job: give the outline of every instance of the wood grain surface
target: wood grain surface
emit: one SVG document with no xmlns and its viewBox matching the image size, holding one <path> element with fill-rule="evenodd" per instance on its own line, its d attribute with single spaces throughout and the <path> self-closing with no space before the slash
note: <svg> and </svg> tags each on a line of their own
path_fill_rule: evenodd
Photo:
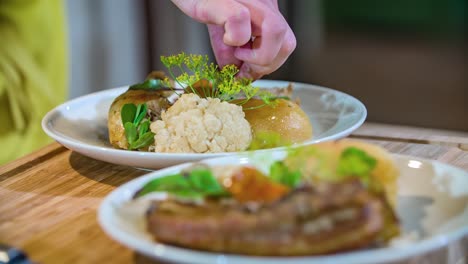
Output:
<svg viewBox="0 0 468 264">
<path fill-rule="evenodd" d="M 154 263 L 153 261 L 115 242 L 105 235 L 97 223 L 96 211 L 102 200 L 108 193 L 120 185 L 147 172 L 138 169 L 101 162 L 70 151 L 55 142 L 37 152 L 0 167 L 0 243 L 8 244 L 24 250 L 35 263 Z M 359 138 L 382 146 L 391 152 L 437 160 L 454 165 L 468 171 L 468 152 L 459 146 L 457 142 L 464 142 L 468 139 L 462 134 L 436 134 L 445 138 L 450 144 L 433 143 L 434 135 L 415 128 L 398 129 L 394 131 L 385 125 L 372 124 L 357 131 L 351 137 Z M 400 263 L 442 263 L 465 264 L 468 259 L 468 238 L 464 238 L 445 249 L 430 253 Z M 415 136 L 419 141 L 414 142 Z"/>
</svg>

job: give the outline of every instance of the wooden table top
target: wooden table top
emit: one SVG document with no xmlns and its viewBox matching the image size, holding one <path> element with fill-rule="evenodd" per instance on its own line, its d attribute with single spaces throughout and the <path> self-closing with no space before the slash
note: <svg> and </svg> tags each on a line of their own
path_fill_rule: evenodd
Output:
<svg viewBox="0 0 468 264">
<path fill-rule="evenodd" d="M 101 229 L 97 222 L 96 211 L 103 198 L 118 186 L 147 172 L 130 167 L 115 165 L 95 160 L 71 151 L 56 143 L 54 143 L 36 152 L 0 167 L 0 242 L 23 249 L 34 262 L 41 263 L 150 263 L 150 260 L 110 239 Z M 391 152 L 410 155 L 423 158 L 437 160 L 454 165 L 468 171 L 468 133 L 368 123 L 364 125 L 350 136 L 371 142 L 382 146 Z M 401 263 L 446 263 L 463 264 L 468 262 L 468 236 L 440 252 L 435 252 Z"/>
</svg>

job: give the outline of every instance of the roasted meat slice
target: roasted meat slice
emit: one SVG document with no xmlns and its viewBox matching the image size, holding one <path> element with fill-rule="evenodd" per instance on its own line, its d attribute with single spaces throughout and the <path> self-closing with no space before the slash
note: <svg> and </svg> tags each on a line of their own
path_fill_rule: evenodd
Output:
<svg viewBox="0 0 468 264">
<path fill-rule="evenodd" d="M 148 229 L 158 241 L 188 248 L 218 252 L 254 255 L 284 256 L 324 254 L 365 247 L 372 246 L 398 233 L 397 219 L 384 197 L 368 192 L 357 179 L 342 183 L 321 183 L 314 186 L 304 186 L 293 191 L 279 200 L 268 204 L 242 203 L 232 200 L 209 200 L 201 204 L 193 204 L 173 200 L 155 201 L 148 212 L 147 217 Z M 392 230 L 390 235 L 387 230 Z"/>
</svg>

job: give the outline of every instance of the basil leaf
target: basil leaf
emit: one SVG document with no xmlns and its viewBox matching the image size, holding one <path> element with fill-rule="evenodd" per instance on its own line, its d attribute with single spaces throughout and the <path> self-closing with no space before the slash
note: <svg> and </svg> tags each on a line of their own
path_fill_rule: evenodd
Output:
<svg viewBox="0 0 468 264">
<path fill-rule="evenodd" d="M 159 79 L 148 79 L 141 83 L 135 84 L 129 87 L 130 90 L 149 89 L 153 89 L 155 90 L 160 88 L 163 87 L 163 81 Z"/>
<path fill-rule="evenodd" d="M 133 122 L 135 118 L 137 110 L 137 107 L 133 104 L 129 103 L 131 104 L 126 104 L 122 106 L 121 111 L 121 116 L 122 124 L 124 124 L 128 122 Z"/>
<path fill-rule="evenodd" d="M 138 125 L 145 116 L 146 116 L 147 112 L 147 107 L 146 103 L 142 103 L 144 104 L 139 104 L 137 110 L 134 121 L 132 122 L 136 125 Z"/>
<path fill-rule="evenodd" d="M 344 150 L 341 155 L 338 162 L 337 171 L 338 175 L 343 176 L 356 176 L 361 178 L 365 184 L 368 180 L 368 177 L 370 173 L 375 167 L 377 164 L 377 160 L 369 155 L 364 151 L 355 147 L 349 147 Z"/>
<path fill-rule="evenodd" d="M 298 186 L 301 182 L 302 177 L 300 171 L 296 170 L 297 171 L 291 171 L 282 161 L 278 161 L 273 163 L 270 167 L 270 178 L 274 181 L 289 187 L 294 187 Z"/>
<path fill-rule="evenodd" d="M 132 150 L 133 149 L 139 149 L 147 146 L 153 143 L 154 141 L 154 136 L 155 134 L 150 131 L 151 132 L 148 132 L 139 137 L 137 140 L 130 144 Z M 135 132 L 136 134 L 136 129 Z"/>
<path fill-rule="evenodd" d="M 137 130 L 136 126 L 132 123 L 130 122 L 126 122 L 124 125 L 125 131 L 125 135 L 129 146 L 132 146 L 137 137 Z M 132 149 L 134 148 L 129 148 Z"/>
</svg>

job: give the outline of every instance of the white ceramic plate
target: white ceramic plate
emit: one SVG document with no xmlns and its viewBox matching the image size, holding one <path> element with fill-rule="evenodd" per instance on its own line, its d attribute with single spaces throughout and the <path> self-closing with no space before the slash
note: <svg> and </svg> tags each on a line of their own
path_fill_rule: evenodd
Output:
<svg viewBox="0 0 468 264">
<path fill-rule="evenodd" d="M 111 146 L 108 139 L 107 116 L 110 105 L 117 96 L 126 91 L 127 87 L 122 87 L 98 92 L 74 99 L 59 106 L 52 110 L 43 118 L 42 123 L 43 130 L 51 137 L 66 147 L 72 150 L 95 159 L 117 164 L 152 169 L 156 169 L 186 162 L 226 155 L 231 153 L 192 154 L 186 153 L 175 154 L 169 153 L 140 152 L 116 149 Z M 302 144 L 311 144 L 323 141 L 337 139 L 347 136 L 364 122 L 367 113 L 364 105 L 358 100 L 353 97 L 338 91 L 308 84 L 294 83 L 294 97 L 299 97 L 301 101 L 301 106 L 309 117 L 313 127 L 313 137 Z M 259 80 L 254 84 L 264 88 L 277 87 L 286 87 L 290 82 L 282 81 Z"/>
<path fill-rule="evenodd" d="M 153 172 L 124 184 L 115 190 L 105 198 L 100 207 L 98 213 L 99 223 L 108 235 L 123 244 L 146 255 L 160 260 L 181 263 L 221 263 L 226 264 L 231 263 L 280 263 L 297 264 L 301 263 L 316 264 L 331 263 L 335 264 L 370 263 L 380 263 L 400 260 L 425 253 L 445 246 L 449 243 L 468 234 L 468 173 L 464 171 L 442 163 L 403 156 L 395 155 L 396 162 L 402 174 L 399 179 L 398 204 L 397 212 L 403 227 L 403 235 L 398 238 L 399 242 L 384 248 L 357 251 L 346 253 L 325 256 L 305 257 L 252 257 L 239 255 L 219 254 L 181 248 L 154 242 L 145 231 L 143 217 L 145 208 L 130 207 L 134 210 L 131 214 L 128 207 L 124 210 L 126 202 L 130 201 L 133 194 L 151 179 L 178 172 L 189 164 L 184 164 Z M 242 164 L 268 165 L 274 160 L 284 158 L 284 152 L 272 152 L 272 154 L 233 156 L 212 159 L 203 162 L 209 165 Z"/>
</svg>

